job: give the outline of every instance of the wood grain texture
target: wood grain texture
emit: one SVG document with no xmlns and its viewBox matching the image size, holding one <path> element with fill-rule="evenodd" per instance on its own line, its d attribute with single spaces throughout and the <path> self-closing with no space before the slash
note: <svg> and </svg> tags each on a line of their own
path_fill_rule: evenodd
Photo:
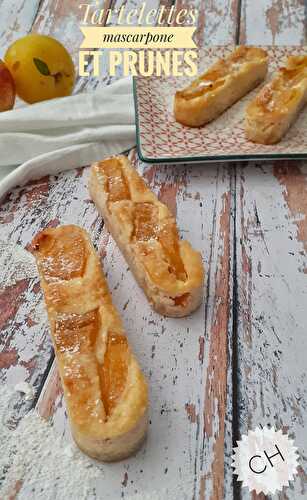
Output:
<svg viewBox="0 0 307 500">
<path fill-rule="evenodd" d="M 73 0 L 69 0 L 64 2 L 60 0 L 56 0 L 51 2 L 47 0 L 41 0 L 32 29 L 32 31 L 53 36 L 62 43 L 69 50 L 76 66 L 78 62 L 78 57 L 79 47 L 83 38 L 82 32 L 79 28 L 82 18 L 82 11 L 80 8 L 80 3 Z"/>
<path fill-rule="evenodd" d="M 1 0 L 0 3 L 0 58 L 2 58 L 8 46 L 18 38 L 25 35 L 30 31 L 34 21 L 40 1 L 38 0 Z"/>
<path fill-rule="evenodd" d="M 270 163 L 251 163 L 237 168 L 236 185 L 236 251 L 237 287 L 236 321 L 238 326 L 238 371 L 237 375 L 238 393 L 237 409 L 239 422 L 238 437 L 259 425 L 275 425 L 294 438 L 300 454 L 299 474 L 295 481 L 275 498 L 286 499 L 297 499 L 306 498 L 306 425 L 307 419 L 306 364 L 305 360 L 306 346 L 306 273 L 307 216 L 306 197 L 306 162 L 283 162 Z M 292 0 L 282 1 L 242 2 L 242 11 L 240 41 L 249 44 L 306 44 L 306 21 L 303 2 Z M 242 498 L 264 499 L 264 495 L 250 495 L 244 487 Z"/>
<path fill-rule="evenodd" d="M 248 0 L 242 0 L 241 5 L 241 20 L 240 43 L 247 44 L 256 44 L 269 45 L 273 44 L 280 45 L 302 45 L 306 43 L 306 2 L 303 0 L 263 0 L 256 2 L 252 2 Z"/>
<path fill-rule="evenodd" d="M 200 48 L 204 45 L 222 45 L 236 42 L 235 41 L 239 17 L 238 7 L 239 9 L 239 4 L 238 0 L 231 0 L 228 2 L 221 0 L 214 1 L 210 0 L 176 0 L 174 4 L 176 12 L 182 9 L 195 9 L 197 13 L 196 31 L 194 37 L 196 43 Z"/>
<path fill-rule="evenodd" d="M 238 170 L 237 234 L 240 234 L 241 242 L 237 247 L 238 283 L 238 341 L 239 371 L 238 375 L 240 412 L 239 419 L 241 435 L 260 424 L 274 426 L 290 434 L 299 448 L 301 473 L 289 490 L 285 489 L 286 498 L 306 498 L 304 473 L 307 469 L 306 454 L 307 450 L 306 427 L 307 416 L 306 355 L 307 344 L 306 339 L 306 228 L 307 163 L 290 162 L 274 165 L 249 165 Z"/>
<path fill-rule="evenodd" d="M 200 48 L 204 45 L 224 45 L 230 43 L 235 43 L 236 39 L 236 32 L 239 20 L 238 15 L 238 0 L 231 0 L 228 2 L 221 0 L 216 1 L 209 0 L 205 1 L 200 1 L 198 6 L 199 12 L 198 26 L 196 34 L 196 39 Z"/>
<path fill-rule="evenodd" d="M 78 68 L 79 48 L 83 38 L 80 28 L 84 14 L 84 9 L 80 8 L 81 2 L 77 2 L 73 0 L 64 1 L 58 0 L 53 1 L 47 0 L 42 0 L 39 7 L 33 27 L 33 31 L 49 35 L 54 37 L 62 43 L 68 50 L 71 55 L 75 65 L 77 73 L 76 84 L 74 89 L 74 93 L 78 93 L 87 87 L 90 91 L 95 87 L 91 78 L 78 76 Z M 111 0 L 100 1 L 93 3 L 94 7 L 107 10 L 110 6 Z"/>
</svg>

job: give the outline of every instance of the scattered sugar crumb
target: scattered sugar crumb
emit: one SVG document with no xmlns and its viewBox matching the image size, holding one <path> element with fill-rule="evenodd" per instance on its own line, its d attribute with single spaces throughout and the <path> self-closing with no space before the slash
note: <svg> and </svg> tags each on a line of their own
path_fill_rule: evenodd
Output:
<svg viewBox="0 0 307 500">
<path fill-rule="evenodd" d="M 12 286 L 22 279 L 28 279 L 37 277 L 38 273 L 34 258 L 32 254 L 26 250 L 20 245 L 10 243 L 0 240 L 0 267 L 3 271 L 2 282 L 1 286 L 4 287 Z"/>
<path fill-rule="evenodd" d="M 24 400 L 25 399 L 26 401 L 31 400 L 32 400 L 34 396 L 34 390 L 32 385 L 26 382 L 21 382 L 17 384 L 16 384 L 14 388 L 16 392 L 20 392 L 24 394 L 25 396 Z"/>
</svg>

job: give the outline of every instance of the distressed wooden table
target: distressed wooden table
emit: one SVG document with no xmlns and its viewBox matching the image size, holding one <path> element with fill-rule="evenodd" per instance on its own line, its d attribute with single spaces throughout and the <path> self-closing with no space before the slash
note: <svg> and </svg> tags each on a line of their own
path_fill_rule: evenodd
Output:
<svg viewBox="0 0 307 500">
<path fill-rule="evenodd" d="M 207 272 L 203 306 L 193 316 L 183 319 L 166 319 L 152 312 L 126 267 L 124 260 L 106 231 L 89 197 L 86 186 L 88 174 L 87 167 L 35 181 L 12 191 L 0 205 L 1 241 L 26 248 L 34 235 L 42 228 L 65 223 L 78 223 L 88 230 L 102 258 L 115 303 L 121 312 L 133 347 L 150 382 L 151 394 L 151 422 L 148 440 L 142 453 L 122 463 L 106 467 L 107 475 L 96 484 L 96 498 L 123 498 L 136 492 L 158 491 L 167 484 L 171 498 L 214 499 L 265 498 L 246 492 L 233 478 L 231 466 L 232 445 L 240 436 L 258 425 L 274 425 L 286 431 L 294 438 L 300 453 L 299 474 L 295 481 L 279 495 L 280 499 L 302 499 L 307 497 L 307 399 L 306 360 L 307 344 L 306 327 L 307 163 L 302 161 L 226 163 L 202 165 L 147 166 L 138 160 L 134 150 L 129 155 L 151 187 L 176 215 L 182 234 L 201 250 Z M 12 417 L 17 423 L 34 405 L 42 416 L 51 418 L 58 432 L 67 432 L 67 420 L 38 280 L 35 276 L 12 279 L 13 263 L 9 258 L 1 270 L 1 330 L 0 375 L 2 383 L 12 385 L 25 380 L 35 387 L 35 401 L 27 402 L 22 398 L 12 411 Z M 306 44 L 306 5 L 303 0 L 177 1 L 175 6 L 196 6 L 199 10 L 196 40 L 201 44 L 245 43 L 250 44 Z M 77 62 L 78 49 L 81 39 L 79 2 L 71 0 L 0 0 L 0 58 L 9 43 L 30 31 L 53 35 L 65 44 Z M 104 74 L 101 78 L 78 78 L 76 92 L 91 90 L 110 83 L 111 78 Z M 124 3 L 131 7 L 138 5 L 136 0 L 106 0 L 105 6 L 119 7 Z M 159 6 L 159 0 L 149 0 L 147 9 Z M 161 0 L 162 5 L 172 4 L 167 0 Z M 179 493 L 172 497 L 172 488 Z"/>
</svg>

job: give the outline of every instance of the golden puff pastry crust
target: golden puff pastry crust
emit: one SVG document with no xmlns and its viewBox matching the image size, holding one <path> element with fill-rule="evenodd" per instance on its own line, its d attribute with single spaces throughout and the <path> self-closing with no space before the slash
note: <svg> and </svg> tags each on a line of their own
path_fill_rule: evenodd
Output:
<svg viewBox="0 0 307 500">
<path fill-rule="evenodd" d="M 147 425 L 148 391 L 146 382 L 136 359 L 130 349 L 121 320 L 113 304 L 97 255 L 85 230 L 73 225 L 69 225 L 41 231 L 32 242 L 32 250 L 36 258 L 45 299 L 56 357 L 63 387 L 68 414 L 73 436 L 78 446 L 88 455 L 101 461 L 112 461 L 122 459 L 134 452 L 140 445 L 145 437 Z"/>
<path fill-rule="evenodd" d="M 296 119 L 300 111 L 307 102 L 307 55 L 305 56 L 292 56 L 288 58 L 286 67 L 280 68 L 273 80 L 263 87 L 257 96 L 251 101 L 246 110 L 245 125 L 246 138 L 256 143 L 267 144 L 273 144 L 279 142 Z"/>
<path fill-rule="evenodd" d="M 201 304 L 204 273 L 200 252 L 195 251 L 188 242 L 179 239 L 176 222 L 169 210 L 146 185 L 143 180 L 125 156 L 118 156 L 93 164 L 91 168 L 89 184 L 90 193 L 109 230 L 127 261 L 136 279 L 154 308 L 159 313 L 168 316 L 177 317 L 186 316 Z"/>
<path fill-rule="evenodd" d="M 184 125 L 192 127 L 199 127 L 213 120 L 245 95 L 263 81 L 266 76 L 268 67 L 268 56 L 266 51 L 260 48 L 252 47 L 238 46 L 228 57 L 219 60 L 214 64 L 204 73 L 183 90 L 176 92 L 174 102 L 174 113 L 176 121 Z"/>
</svg>

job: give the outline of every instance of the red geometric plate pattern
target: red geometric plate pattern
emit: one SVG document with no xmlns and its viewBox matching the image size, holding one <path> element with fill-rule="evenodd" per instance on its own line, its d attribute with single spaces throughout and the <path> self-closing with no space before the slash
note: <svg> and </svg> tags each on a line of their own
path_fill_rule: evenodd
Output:
<svg viewBox="0 0 307 500">
<path fill-rule="evenodd" d="M 269 52 L 269 71 L 266 81 L 226 111 L 217 119 L 201 128 L 191 128 L 183 126 L 175 121 L 172 108 L 175 91 L 183 88 L 193 79 L 185 77 L 137 77 L 134 82 L 137 122 L 138 148 L 140 156 L 146 161 L 151 162 L 209 161 L 223 159 L 231 159 L 236 160 L 252 158 L 262 158 L 307 157 L 307 112 L 306 107 L 300 114 L 297 120 L 280 143 L 273 145 L 265 145 L 255 144 L 245 139 L 244 130 L 244 112 L 247 104 L 259 91 L 261 87 L 270 79 L 277 68 L 284 65 L 288 55 L 307 54 L 307 47 L 277 46 L 273 47 L 263 47 Z M 228 55 L 235 48 L 232 46 L 217 46 L 203 48 L 199 53 L 198 67 L 200 74 L 217 59 Z"/>
</svg>

